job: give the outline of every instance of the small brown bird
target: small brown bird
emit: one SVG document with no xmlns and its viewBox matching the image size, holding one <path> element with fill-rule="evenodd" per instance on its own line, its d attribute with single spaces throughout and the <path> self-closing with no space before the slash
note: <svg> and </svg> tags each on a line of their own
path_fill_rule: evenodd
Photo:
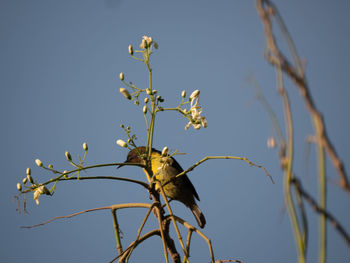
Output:
<svg viewBox="0 0 350 263">
<path fill-rule="evenodd" d="M 199 227 L 203 228 L 205 226 L 206 222 L 205 218 L 202 212 L 196 203 L 195 198 L 199 201 L 199 197 L 193 185 L 189 179 L 186 174 L 179 177 L 175 180 L 168 183 L 163 187 L 165 194 L 168 198 L 179 201 L 189 208 L 192 212 L 199 226 Z M 183 172 L 183 169 L 173 157 L 166 157 L 162 156 L 161 152 L 157 150 L 152 148 L 151 159 L 151 165 L 153 176 L 163 184 L 173 178 L 179 173 Z M 137 147 L 129 152 L 127 159 L 124 163 L 135 163 L 144 164 L 147 162 L 141 157 L 146 155 L 146 147 Z"/>
</svg>

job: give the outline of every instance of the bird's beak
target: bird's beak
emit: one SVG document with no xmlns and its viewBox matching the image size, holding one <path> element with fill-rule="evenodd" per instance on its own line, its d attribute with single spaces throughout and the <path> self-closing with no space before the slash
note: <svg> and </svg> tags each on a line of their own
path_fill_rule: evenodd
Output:
<svg viewBox="0 0 350 263">
<path fill-rule="evenodd" d="M 118 169 L 124 166 L 127 161 L 123 162 L 125 163 L 119 165 L 118 167 L 117 165 L 117 169 Z"/>
</svg>

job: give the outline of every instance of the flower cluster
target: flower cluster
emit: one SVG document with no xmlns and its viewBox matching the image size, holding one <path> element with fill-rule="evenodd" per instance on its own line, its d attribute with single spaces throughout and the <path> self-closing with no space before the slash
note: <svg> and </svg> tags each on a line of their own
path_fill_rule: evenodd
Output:
<svg viewBox="0 0 350 263">
<path fill-rule="evenodd" d="M 191 115 L 190 117 L 190 121 L 188 123 L 185 127 L 185 130 L 189 130 L 187 129 L 192 125 L 194 129 L 198 130 L 199 129 L 202 127 L 205 128 L 207 127 L 207 121 L 205 117 L 203 116 L 201 116 L 202 111 L 202 107 L 200 106 L 199 99 L 200 90 L 196 90 L 190 95 L 191 107 L 189 111 Z"/>
</svg>

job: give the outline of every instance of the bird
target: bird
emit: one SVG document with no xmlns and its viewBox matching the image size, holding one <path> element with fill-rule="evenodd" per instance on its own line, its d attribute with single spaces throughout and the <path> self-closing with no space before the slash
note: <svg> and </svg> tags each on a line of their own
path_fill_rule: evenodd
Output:
<svg viewBox="0 0 350 263">
<path fill-rule="evenodd" d="M 151 156 L 151 168 L 155 179 L 159 180 L 162 185 L 167 182 L 163 188 L 165 195 L 172 200 L 176 200 L 182 203 L 191 210 L 200 228 L 205 228 L 206 220 L 202 212 L 196 203 L 195 198 L 199 201 L 201 201 L 193 185 L 186 174 L 183 175 L 169 182 L 172 178 L 184 171 L 178 162 L 173 157 L 165 156 L 159 151 L 153 148 L 152 147 Z M 126 161 L 118 167 L 118 168 L 128 163 L 146 164 L 145 158 L 146 152 L 146 147 L 142 146 L 133 149 L 128 153 Z M 148 173 L 144 170 L 148 178 Z M 156 191 L 160 188 L 156 186 Z"/>
</svg>

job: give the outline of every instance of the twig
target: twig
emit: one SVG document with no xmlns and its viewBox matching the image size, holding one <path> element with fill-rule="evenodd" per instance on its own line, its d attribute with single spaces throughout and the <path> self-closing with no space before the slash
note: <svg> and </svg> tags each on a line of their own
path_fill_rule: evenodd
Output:
<svg viewBox="0 0 350 263">
<path fill-rule="evenodd" d="M 265 167 L 262 166 L 254 163 L 249 160 L 245 157 L 227 156 L 207 156 L 190 167 L 184 171 L 176 175 L 177 176 L 173 178 L 166 182 L 162 185 L 163 187 L 167 184 L 175 180 L 176 180 L 176 178 L 180 177 L 196 168 L 197 166 L 204 162 L 208 160 L 215 159 L 230 159 L 241 160 L 247 162 L 249 165 L 257 167 L 263 170 L 265 173 L 270 179 L 273 184 L 274 182 L 274 181 L 272 177 L 268 172 Z"/>
<path fill-rule="evenodd" d="M 211 242 L 211 240 L 199 230 L 195 227 L 188 223 L 186 221 L 179 217 L 174 215 L 174 219 L 180 223 L 188 229 L 194 232 L 195 232 L 200 236 L 207 242 L 209 249 L 210 256 L 211 258 L 211 262 L 213 263 L 215 262 L 213 250 Z M 168 215 L 167 220 L 171 220 L 170 215 L 169 217 Z"/>
<path fill-rule="evenodd" d="M 144 241 L 149 238 L 155 235 L 161 236 L 160 235 L 160 231 L 159 229 L 155 229 L 151 231 L 142 236 L 136 241 L 136 240 L 130 244 L 128 248 L 124 250 L 123 254 L 121 255 L 119 255 L 111 260 L 110 263 L 112 263 L 116 260 L 122 256 L 127 252 L 133 247 L 137 247 L 136 246 Z"/>
<path fill-rule="evenodd" d="M 214 262 L 216 263 L 231 262 L 243 263 L 243 261 L 235 260 L 218 260 Z"/>
<path fill-rule="evenodd" d="M 20 228 L 34 228 L 40 226 L 45 225 L 59 219 L 62 219 L 71 218 L 78 215 L 90 212 L 102 210 L 113 209 L 133 208 L 139 207 L 146 208 L 152 207 L 151 206 L 151 204 L 141 203 L 130 203 L 126 204 L 121 204 L 109 206 L 101 207 L 99 208 L 89 209 L 75 213 L 65 216 L 61 216 L 55 217 L 45 222 L 37 224 L 30 226 L 23 226 Z"/>
<path fill-rule="evenodd" d="M 142 222 L 140 227 L 139 227 L 137 235 L 135 240 L 136 242 L 139 238 L 141 234 L 141 230 L 142 231 L 145 224 L 152 210 L 155 205 L 155 203 L 153 203 L 151 207 L 148 210 Z M 131 254 L 135 247 L 131 247 L 130 251 L 128 252 L 126 256 L 127 260 L 128 261 L 131 255 Z"/>
</svg>

